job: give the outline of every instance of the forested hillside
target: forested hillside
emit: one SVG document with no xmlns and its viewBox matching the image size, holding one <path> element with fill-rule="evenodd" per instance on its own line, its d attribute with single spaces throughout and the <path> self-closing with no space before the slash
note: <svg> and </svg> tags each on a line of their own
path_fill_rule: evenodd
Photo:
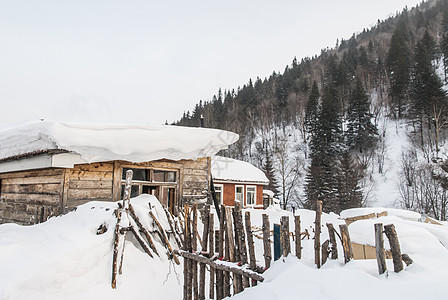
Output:
<svg viewBox="0 0 448 300">
<path fill-rule="evenodd" d="M 270 189 L 275 191 L 283 206 L 313 208 L 317 199 L 323 200 L 325 211 L 339 212 L 346 208 L 363 206 L 375 202 L 372 191 L 379 178 L 384 182 L 391 179 L 392 173 L 397 196 L 397 205 L 445 220 L 447 216 L 447 176 L 448 166 L 446 141 L 448 128 L 448 110 L 446 90 L 448 67 L 448 0 L 422 2 L 417 8 L 407 9 L 386 20 L 379 20 L 375 26 L 349 38 L 338 41 L 333 48 L 322 49 L 320 55 L 293 60 L 282 73 L 274 72 L 268 79 L 257 78 L 236 89 L 221 89 L 211 100 L 199 102 L 191 112 L 186 112 L 176 125 L 199 126 L 201 114 L 206 127 L 220 128 L 238 133 L 241 139 L 227 151 L 225 155 L 251 162 L 265 170 L 271 180 Z M 405 141 L 401 146 L 399 160 L 395 159 L 395 172 L 390 171 L 389 163 L 392 140 L 390 132 L 395 129 L 395 137 L 403 137 Z"/>
</svg>

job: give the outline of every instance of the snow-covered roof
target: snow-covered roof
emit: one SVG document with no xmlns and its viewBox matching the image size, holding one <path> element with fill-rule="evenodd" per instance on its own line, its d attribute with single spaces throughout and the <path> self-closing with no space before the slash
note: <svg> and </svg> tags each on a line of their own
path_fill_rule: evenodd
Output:
<svg viewBox="0 0 448 300">
<path fill-rule="evenodd" d="M 211 169 L 212 175 L 214 180 L 253 183 L 268 184 L 269 181 L 264 172 L 259 169 L 251 164 L 243 161 L 223 157 L 219 156 L 215 156 L 212 160 Z"/>
<path fill-rule="evenodd" d="M 239 136 L 232 132 L 214 129 L 173 126 L 154 127 L 139 125 L 116 125 L 110 126 L 86 124 L 72 124 L 56 122 L 38 122 L 0 131 L 0 160 L 5 160 L 9 158 L 61 150 L 77 154 L 86 162 L 91 162 L 123 160 L 135 163 L 163 159 L 177 160 L 186 159 L 194 159 L 213 156 L 219 151 L 238 140 Z"/>
</svg>

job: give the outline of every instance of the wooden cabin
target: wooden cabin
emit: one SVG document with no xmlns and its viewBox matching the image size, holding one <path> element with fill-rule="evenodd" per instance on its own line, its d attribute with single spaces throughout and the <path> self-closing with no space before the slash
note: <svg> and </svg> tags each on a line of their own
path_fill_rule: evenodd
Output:
<svg viewBox="0 0 448 300">
<path fill-rule="evenodd" d="M 125 174 L 128 169 L 133 169 L 132 197 L 144 193 L 153 194 L 171 210 L 187 202 L 208 199 L 210 194 L 211 166 L 211 156 L 238 139 L 236 134 L 219 130 L 200 128 L 190 128 L 170 126 L 157 129 L 150 127 L 125 127 L 77 126 L 58 123 L 42 122 L 0 132 L 0 223 L 36 224 L 44 221 L 49 217 L 65 213 L 84 203 L 91 201 L 117 201 L 122 199 L 125 181 Z"/>
<path fill-rule="evenodd" d="M 234 206 L 235 200 L 239 201 L 246 207 L 263 208 L 263 187 L 269 184 L 269 181 L 264 172 L 251 164 L 243 161 L 217 156 L 211 159 L 211 170 L 213 178 L 214 188 L 219 202 L 229 206 Z"/>
</svg>

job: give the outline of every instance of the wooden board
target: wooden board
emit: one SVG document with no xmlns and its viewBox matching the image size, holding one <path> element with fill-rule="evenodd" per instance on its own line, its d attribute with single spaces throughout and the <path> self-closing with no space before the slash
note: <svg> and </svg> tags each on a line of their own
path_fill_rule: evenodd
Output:
<svg viewBox="0 0 448 300">
<path fill-rule="evenodd" d="M 353 254 L 355 260 L 364 259 L 376 259 L 376 249 L 374 246 L 363 244 L 356 243 L 352 242 L 352 246 Z M 387 259 L 391 259 L 392 255 L 390 250 L 385 250 L 386 256 Z"/>
</svg>

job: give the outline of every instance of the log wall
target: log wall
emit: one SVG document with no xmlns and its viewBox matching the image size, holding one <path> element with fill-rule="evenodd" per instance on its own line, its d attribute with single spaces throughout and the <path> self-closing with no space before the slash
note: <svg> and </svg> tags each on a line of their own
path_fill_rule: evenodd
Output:
<svg viewBox="0 0 448 300">
<path fill-rule="evenodd" d="M 90 201 L 113 201 L 113 188 L 114 166 L 114 162 L 105 163 L 98 163 L 77 165 L 72 169 L 67 169 L 65 174 L 63 199 L 65 210 L 70 210 L 77 206 L 84 204 Z"/>
<path fill-rule="evenodd" d="M 121 197 L 122 166 L 175 170 L 179 173 L 178 183 L 176 191 L 176 199 L 182 199 L 181 204 L 190 202 L 194 200 L 206 198 L 209 192 L 210 174 L 210 158 L 201 158 L 197 160 L 168 161 L 164 160 L 135 164 L 122 161 L 96 163 L 75 165 L 73 169 L 46 169 L 0 174 L 0 223 L 7 223 L 11 222 L 26 225 L 39 223 L 44 221 L 49 217 L 70 211 L 77 206 L 84 204 L 90 201 L 118 201 Z"/>
<path fill-rule="evenodd" d="M 63 187 L 64 169 L 43 169 L 37 170 L 0 174 L 0 223 L 7 223 L 11 222 L 26 225 L 39 223 L 45 221 L 48 217 L 59 214 L 61 207 L 61 202 Z"/>
</svg>

